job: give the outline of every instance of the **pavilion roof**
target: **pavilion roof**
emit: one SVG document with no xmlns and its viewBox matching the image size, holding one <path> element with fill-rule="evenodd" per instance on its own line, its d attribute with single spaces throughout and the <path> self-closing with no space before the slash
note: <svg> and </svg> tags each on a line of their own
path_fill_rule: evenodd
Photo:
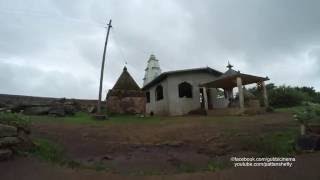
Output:
<svg viewBox="0 0 320 180">
<path fill-rule="evenodd" d="M 236 77 L 241 77 L 242 81 L 242 85 L 253 84 L 251 83 L 256 83 L 269 80 L 269 78 L 267 77 L 261 77 L 247 74 L 241 73 L 238 71 L 233 70 L 231 65 L 229 63 L 227 67 L 229 68 L 225 73 L 215 80 L 207 83 L 202 84 L 199 86 L 202 86 L 210 88 L 226 88 L 226 89 L 230 88 L 237 87 Z"/>
</svg>

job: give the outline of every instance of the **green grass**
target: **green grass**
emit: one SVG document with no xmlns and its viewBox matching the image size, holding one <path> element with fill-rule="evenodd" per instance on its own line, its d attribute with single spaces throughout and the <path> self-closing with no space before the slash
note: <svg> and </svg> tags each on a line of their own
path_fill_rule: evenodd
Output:
<svg viewBox="0 0 320 180">
<path fill-rule="evenodd" d="M 164 119 L 165 118 L 155 116 L 153 117 L 142 117 L 131 115 L 112 115 L 107 122 L 116 124 L 119 123 L 125 123 L 123 124 L 130 123 L 159 123 L 163 121 Z"/>
<path fill-rule="evenodd" d="M 288 112 L 295 113 L 301 111 L 306 107 L 304 106 L 297 106 L 293 107 L 281 108 L 278 108 L 274 111 L 279 112 Z"/>
<path fill-rule="evenodd" d="M 178 116 L 172 117 L 164 116 L 142 117 L 134 115 L 124 115 L 116 114 L 110 115 L 107 120 L 96 120 L 91 114 L 83 112 L 78 112 L 73 116 L 60 117 L 44 116 L 32 116 L 20 115 L 30 120 L 30 122 L 60 123 L 81 124 L 97 125 L 120 124 L 178 124 L 196 120 L 203 123 L 238 123 L 239 117 L 235 116 L 219 116 L 215 117 L 207 116 Z"/>
<path fill-rule="evenodd" d="M 79 112 L 72 116 L 61 117 L 41 116 L 29 116 L 29 119 L 33 122 L 50 122 L 61 123 L 82 124 L 91 124 L 95 125 L 106 124 L 118 124 L 125 123 L 123 124 L 134 123 L 160 123 L 162 119 L 161 117 L 142 117 L 131 115 L 113 115 L 108 118 L 110 119 L 104 120 L 97 120 L 90 114 L 83 112 Z"/>
<path fill-rule="evenodd" d="M 203 123 L 238 123 L 239 118 L 232 116 L 221 116 L 217 117 L 203 116 L 194 116 L 196 117 L 191 116 L 187 117 L 183 116 L 173 117 L 160 116 L 146 117 L 141 117 L 133 115 L 112 115 L 106 120 L 97 120 L 90 114 L 83 112 L 79 112 L 72 116 L 62 117 L 40 116 L 25 116 L 32 122 L 60 123 L 81 124 L 97 125 L 120 124 L 178 124 L 196 120 Z"/>
<path fill-rule="evenodd" d="M 33 122 L 49 122 L 66 123 L 81 123 L 79 124 L 88 123 L 93 123 L 97 122 L 88 114 L 83 112 L 79 112 L 72 116 L 61 117 L 43 116 L 29 116 L 29 119 Z"/>
<path fill-rule="evenodd" d="M 172 174 L 190 173 L 201 172 L 213 172 L 222 170 L 227 168 L 232 167 L 229 161 L 225 161 L 221 162 L 222 161 L 215 161 L 211 160 L 207 163 L 207 167 L 203 167 L 184 162 L 179 164 L 175 166 L 174 172 L 163 171 L 159 170 L 138 170 L 132 171 L 128 173 L 121 173 L 124 175 L 143 176 L 165 175 Z"/>
<path fill-rule="evenodd" d="M 256 152 L 262 156 L 286 156 L 293 155 L 294 153 L 294 141 L 297 136 L 298 136 L 299 132 L 297 128 L 295 129 L 290 129 L 284 130 L 280 132 L 269 133 L 258 136 L 248 137 L 244 139 L 242 143 L 244 144 L 245 149 Z"/>
<path fill-rule="evenodd" d="M 66 156 L 65 158 L 63 147 L 51 141 L 44 139 L 34 139 L 35 148 L 31 151 L 32 154 L 37 157 L 43 160 L 54 163 L 61 164 L 65 163 L 66 159 Z"/>
<path fill-rule="evenodd" d="M 21 114 L 11 113 L 0 112 L 0 123 L 14 126 L 27 127 L 29 127 L 31 121 L 29 120 L 31 119 Z"/>
<path fill-rule="evenodd" d="M 177 172 L 180 173 L 191 173 L 195 172 L 199 170 L 200 169 L 195 166 L 191 164 L 187 163 L 182 163 L 178 165 L 177 168 Z"/>
<path fill-rule="evenodd" d="M 33 140 L 35 144 L 35 148 L 29 152 L 31 155 L 37 158 L 50 163 L 53 164 L 66 167 L 80 169 L 88 169 L 98 171 L 107 171 L 111 169 L 109 168 L 102 163 L 100 162 L 95 162 L 95 163 L 91 165 L 85 164 L 82 163 L 71 159 L 66 156 L 63 146 L 60 145 L 52 141 L 46 139 L 38 138 Z"/>
<path fill-rule="evenodd" d="M 225 162 L 221 161 L 211 161 L 213 160 L 209 161 L 206 169 L 205 170 L 213 172 L 221 170 L 226 168 L 231 167 L 230 163 L 229 161 Z"/>
<path fill-rule="evenodd" d="M 302 105 L 298 106 L 283 108 L 278 108 L 274 111 L 279 112 L 287 112 L 296 113 L 300 111 L 303 111 L 306 107 L 306 105 Z M 317 109 L 320 109 L 320 104 L 312 103 L 308 102 L 310 103 L 308 103 L 310 107 Z"/>
<path fill-rule="evenodd" d="M 280 108 L 275 111 L 280 112 L 289 112 L 293 114 L 295 114 L 295 118 L 296 120 L 299 116 L 300 122 L 302 118 L 303 119 L 309 123 L 320 123 L 320 104 L 305 102 L 304 105 L 287 108 Z M 304 114 L 310 110 L 309 114 Z"/>
</svg>

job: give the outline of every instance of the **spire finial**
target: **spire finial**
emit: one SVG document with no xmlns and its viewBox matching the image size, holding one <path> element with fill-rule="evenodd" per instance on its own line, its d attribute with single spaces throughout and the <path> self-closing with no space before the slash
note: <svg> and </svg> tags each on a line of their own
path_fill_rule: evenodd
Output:
<svg viewBox="0 0 320 180">
<path fill-rule="evenodd" d="M 226 66 L 228 69 L 232 69 L 233 65 L 232 66 L 228 60 L 228 65 Z"/>
<path fill-rule="evenodd" d="M 126 61 L 123 69 L 123 71 L 127 71 L 127 67 L 125 66 L 127 66 L 127 62 Z"/>
</svg>

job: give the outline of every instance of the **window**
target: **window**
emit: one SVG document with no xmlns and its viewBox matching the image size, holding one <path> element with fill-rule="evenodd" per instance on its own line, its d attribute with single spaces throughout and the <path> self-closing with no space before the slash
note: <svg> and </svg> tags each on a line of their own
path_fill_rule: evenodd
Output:
<svg viewBox="0 0 320 180">
<path fill-rule="evenodd" d="M 148 92 L 150 91 L 146 92 L 146 97 L 147 103 L 150 103 L 150 92 Z"/>
<path fill-rule="evenodd" d="M 159 84 L 156 88 L 156 94 L 155 92 L 156 98 L 157 102 L 158 101 L 162 99 L 163 99 L 163 87 L 160 85 Z"/>
<path fill-rule="evenodd" d="M 180 98 L 184 97 L 188 98 L 192 98 L 192 85 L 186 82 L 184 82 L 178 85 L 179 92 L 179 96 Z"/>
</svg>

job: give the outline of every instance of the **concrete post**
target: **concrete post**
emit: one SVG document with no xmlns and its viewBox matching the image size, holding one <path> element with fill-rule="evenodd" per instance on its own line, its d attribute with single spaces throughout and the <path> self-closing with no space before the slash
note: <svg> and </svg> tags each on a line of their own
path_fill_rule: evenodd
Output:
<svg viewBox="0 0 320 180">
<path fill-rule="evenodd" d="M 262 84 L 263 94 L 264 103 L 265 107 L 268 107 L 269 105 L 268 100 L 267 91 L 266 87 L 265 82 L 260 83 Z"/>
<path fill-rule="evenodd" d="M 226 89 L 227 98 L 229 101 L 230 98 L 233 99 L 233 90 L 231 87 L 230 89 Z"/>
<path fill-rule="evenodd" d="M 208 108 L 208 98 L 207 94 L 206 87 L 203 87 L 203 91 L 204 103 L 205 109 L 207 112 Z"/>
<path fill-rule="evenodd" d="M 241 109 L 244 109 L 244 98 L 242 85 L 242 81 L 241 77 L 237 77 L 236 82 L 237 80 L 237 84 L 239 96 L 239 104 Z"/>
</svg>

